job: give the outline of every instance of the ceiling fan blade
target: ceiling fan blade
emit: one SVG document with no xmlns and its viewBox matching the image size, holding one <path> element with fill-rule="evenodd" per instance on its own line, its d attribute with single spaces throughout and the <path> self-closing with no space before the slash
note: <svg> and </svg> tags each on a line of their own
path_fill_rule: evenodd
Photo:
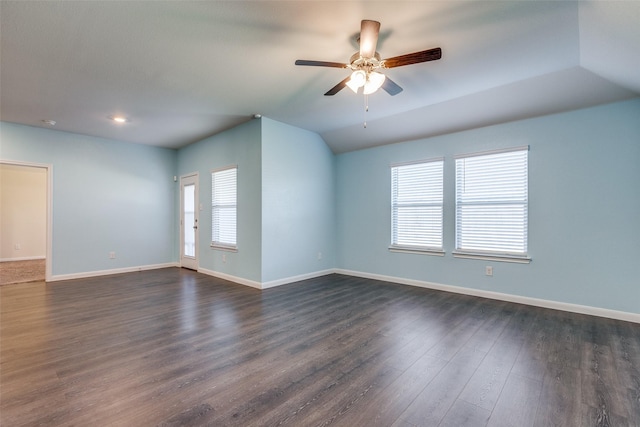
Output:
<svg viewBox="0 0 640 427">
<path fill-rule="evenodd" d="M 384 68 L 390 68 L 419 63 L 435 60 L 440 60 L 442 53 L 440 47 L 436 48 L 394 57 L 390 58 L 384 60 Z"/>
<path fill-rule="evenodd" d="M 306 60 L 296 60 L 294 65 L 311 66 L 331 67 L 342 68 L 346 68 L 347 64 L 342 63 L 322 61 Z"/>
<path fill-rule="evenodd" d="M 379 34 L 380 22 L 369 20 L 362 20 L 361 24 L 360 43 L 360 56 L 367 59 L 375 57 L 376 48 Z"/>
<path fill-rule="evenodd" d="M 385 80 L 381 87 L 384 90 L 390 95 L 393 96 L 403 91 L 403 88 L 398 85 L 394 82 L 387 76 L 386 76 Z"/>
<path fill-rule="evenodd" d="M 343 80 L 324 94 L 326 96 L 333 96 L 345 87 L 347 82 L 352 77 L 350 76 L 349 76 Z"/>
</svg>

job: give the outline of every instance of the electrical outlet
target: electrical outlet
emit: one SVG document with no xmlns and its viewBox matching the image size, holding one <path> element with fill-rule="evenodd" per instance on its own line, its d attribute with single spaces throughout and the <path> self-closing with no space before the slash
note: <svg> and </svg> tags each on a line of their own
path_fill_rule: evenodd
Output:
<svg viewBox="0 0 640 427">
<path fill-rule="evenodd" d="M 14 245 L 14 249 L 17 250 L 21 250 L 21 244 L 18 243 Z"/>
<path fill-rule="evenodd" d="M 225 263 L 227 262 L 227 258 L 226 254 L 222 254 L 222 262 Z"/>
<path fill-rule="evenodd" d="M 113 252 L 109 252 L 109 259 L 115 259 L 116 257 L 116 253 L 112 251 Z"/>
<path fill-rule="evenodd" d="M 318 252 L 317 257 L 318 260 L 322 260 L 323 256 L 322 252 Z"/>
<path fill-rule="evenodd" d="M 485 272 L 486 276 L 493 276 L 493 267 L 491 266 L 486 266 L 485 268 Z"/>
</svg>

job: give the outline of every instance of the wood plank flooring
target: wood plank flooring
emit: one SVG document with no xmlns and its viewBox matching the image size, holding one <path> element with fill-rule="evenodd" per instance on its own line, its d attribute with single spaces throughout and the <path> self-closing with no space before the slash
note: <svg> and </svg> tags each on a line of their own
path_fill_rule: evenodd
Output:
<svg viewBox="0 0 640 427">
<path fill-rule="evenodd" d="M 42 282 L 0 287 L 0 425 L 5 426 L 201 426 L 545 426 L 640 426 L 640 325 L 345 276 L 331 275 L 261 291 L 178 268 L 151 271 L 46 284 Z"/>
</svg>

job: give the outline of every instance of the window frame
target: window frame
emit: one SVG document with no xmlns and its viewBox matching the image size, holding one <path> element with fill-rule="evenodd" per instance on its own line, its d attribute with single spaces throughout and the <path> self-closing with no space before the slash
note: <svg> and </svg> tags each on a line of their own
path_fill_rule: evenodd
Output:
<svg viewBox="0 0 640 427">
<path fill-rule="evenodd" d="M 390 165 L 391 184 L 391 231 L 390 235 L 391 243 L 388 248 L 390 252 L 413 253 L 441 256 L 445 256 L 444 245 L 444 157 L 433 158 L 414 161 L 398 163 L 394 163 Z M 439 186 L 439 202 L 424 201 L 405 203 L 404 206 L 431 207 L 438 207 L 440 210 L 439 223 L 439 240 L 440 245 L 420 245 L 398 244 L 397 213 L 397 209 L 403 204 L 398 202 L 396 197 L 397 187 L 397 176 L 395 170 L 399 168 L 435 164 L 439 164 L 439 180 L 435 182 L 425 184 L 428 186 Z M 429 173 L 425 171 L 422 173 Z"/>
<path fill-rule="evenodd" d="M 238 202 L 238 165 L 230 165 L 224 167 L 218 168 L 211 171 L 211 177 L 212 183 L 211 192 L 211 227 L 211 247 L 213 248 L 236 252 L 238 247 L 237 244 L 237 218 Z M 235 192 L 234 203 L 221 203 L 216 206 L 216 184 L 215 180 L 216 174 L 229 171 L 235 170 L 234 180 L 233 184 Z M 228 209 L 230 208 L 234 209 L 235 216 L 233 234 L 234 242 L 218 241 L 215 240 L 216 228 L 216 213 L 220 214 L 220 209 Z"/>
<path fill-rule="evenodd" d="M 529 263 L 531 259 L 529 254 L 528 239 L 529 179 L 529 145 L 511 148 L 457 155 L 454 157 L 455 161 L 455 242 L 454 257 L 520 263 Z M 499 201 L 485 199 L 472 202 L 462 202 L 460 192 L 461 185 L 459 178 L 460 173 L 459 166 L 459 161 L 465 159 L 506 154 L 516 152 L 525 152 L 524 165 L 524 179 L 524 188 L 517 187 L 523 192 L 523 199 L 511 198 L 506 197 Z M 520 236 L 524 246 L 524 251 L 513 251 L 505 249 L 495 249 L 472 247 L 462 247 L 461 223 L 464 219 L 460 217 L 462 206 L 496 207 L 502 205 L 509 206 L 521 205 L 523 213 L 522 224 L 524 236 Z M 463 185 L 468 185 L 466 178 Z"/>
</svg>

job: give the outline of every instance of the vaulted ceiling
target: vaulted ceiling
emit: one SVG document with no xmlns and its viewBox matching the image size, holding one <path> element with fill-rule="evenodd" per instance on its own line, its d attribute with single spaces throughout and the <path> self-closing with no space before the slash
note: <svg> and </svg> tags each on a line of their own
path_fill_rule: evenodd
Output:
<svg viewBox="0 0 640 427">
<path fill-rule="evenodd" d="M 640 95 L 640 1 L 588 1 L 296 1 L 132 1 L 38 2 L 0 1 L 0 120 L 35 126 L 46 126 L 41 120 L 56 120 L 53 129 L 175 149 L 232 127 L 258 114 L 319 133 L 334 152 L 338 153 L 632 98 Z M 356 39 L 363 18 L 382 22 L 377 50 L 385 58 L 441 46 L 443 59 L 384 71 L 405 90 L 394 97 L 381 90 L 368 97 L 369 112 L 364 112 L 364 97 L 346 89 L 333 96 L 322 95 L 350 73 L 344 69 L 294 66 L 296 58 L 346 62 L 357 49 Z M 127 116 L 131 122 L 119 126 L 107 118 L 118 113 Z"/>
</svg>

